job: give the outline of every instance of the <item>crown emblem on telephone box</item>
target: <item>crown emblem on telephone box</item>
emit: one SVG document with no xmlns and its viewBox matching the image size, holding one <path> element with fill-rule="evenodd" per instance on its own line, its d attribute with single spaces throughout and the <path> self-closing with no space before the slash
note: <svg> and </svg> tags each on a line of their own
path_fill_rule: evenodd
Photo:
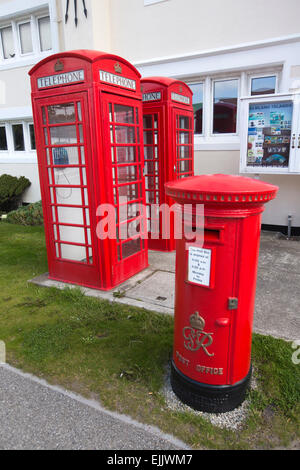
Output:
<svg viewBox="0 0 300 470">
<path fill-rule="evenodd" d="M 58 71 L 62 71 L 64 67 L 63 62 L 59 59 L 58 59 L 54 66 L 54 70 L 58 72 Z"/>
<path fill-rule="evenodd" d="M 114 66 L 114 69 L 116 73 L 122 73 L 122 68 L 120 64 L 119 63 L 118 61 Z"/>
</svg>

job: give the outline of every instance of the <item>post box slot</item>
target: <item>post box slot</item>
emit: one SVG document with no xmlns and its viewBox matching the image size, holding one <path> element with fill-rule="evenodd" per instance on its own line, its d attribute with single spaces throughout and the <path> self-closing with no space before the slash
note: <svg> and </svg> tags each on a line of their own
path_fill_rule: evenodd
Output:
<svg viewBox="0 0 300 470">
<path fill-rule="evenodd" d="M 205 227 L 204 232 L 204 239 L 205 241 L 209 241 L 220 240 L 221 234 L 220 230 L 214 229 L 206 229 Z"/>
</svg>

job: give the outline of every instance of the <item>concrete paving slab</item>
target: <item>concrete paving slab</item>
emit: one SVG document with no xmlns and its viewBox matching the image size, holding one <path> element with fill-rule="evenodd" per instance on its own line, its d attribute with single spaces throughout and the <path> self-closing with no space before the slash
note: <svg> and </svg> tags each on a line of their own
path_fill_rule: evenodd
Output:
<svg viewBox="0 0 300 470">
<path fill-rule="evenodd" d="M 174 294 L 175 274 L 170 272 L 162 271 L 157 271 L 140 284 L 131 289 L 126 292 L 126 297 L 140 300 L 144 302 L 156 305 L 162 305 L 171 309 L 175 308 L 174 307 Z"/>
<path fill-rule="evenodd" d="M 175 264 L 176 252 L 164 252 L 162 257 L 162 252 L 150 250 L 149 253 L 149 265 L 153 270 L 157 270 L 171 272 L 175 273 Z"/>
<path fill-rule="evenodd" d="M 0 450 L 7 450 L 126 450 L 169 450 L 190 449 L 183 442 L 168 434 L 162 433 L 158 428 L 140 423 L 125 415 L 121 415 L 104 409 L 98 401 L 90 400 L 56 386 L 52 386 L 45 381 L 5 364 L 0 364 Z"/>
</svg>

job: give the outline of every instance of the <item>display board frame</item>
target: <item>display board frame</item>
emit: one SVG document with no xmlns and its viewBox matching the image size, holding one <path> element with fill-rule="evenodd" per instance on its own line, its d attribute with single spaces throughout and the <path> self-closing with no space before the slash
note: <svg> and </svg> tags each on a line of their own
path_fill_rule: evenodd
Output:
<svg viewBox="0 0 300 470">
<path fill-rule="evenodd" d="M 269 96 L 265 95 L 241 98 L 241 135 L 240 158 L 240 173 L 263 174 L 300 174 L 300 127 L 299 123 L 300 115 L 299 111 L 300 97 L 300 93 L 288 93 Z"/>
</svg>

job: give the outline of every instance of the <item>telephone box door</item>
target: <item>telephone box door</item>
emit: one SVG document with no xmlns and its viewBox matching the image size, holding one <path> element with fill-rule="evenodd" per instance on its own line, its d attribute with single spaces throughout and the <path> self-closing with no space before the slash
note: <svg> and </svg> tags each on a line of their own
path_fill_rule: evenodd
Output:
<svg viewBox="0 0 300 470">
<path fill-rule="evenodd" d="M 100 277 L 96 266 L 98 265 L 95 235 L 91 229 L 91 221 L 94 216 L 95 212 L 91 205 L 89 190 L 92 181 L 91 174 L 90 142 L 88 128 L 88 105 L 86 93 L 63 95 L 51 98 L 42 98 L 37 101 L 36 119 L 38 124 L 36 131 L 40 133 L 38 155 L 41 160 L 39 165 L 40 179 L 43 183 L 42 188 L 45 223 L 45 228 L 48 250 L 49 274 L 50 278 L 60 277 L 70 282 L 94 286 L 100 285 Z"/>
<path fill-rule="evenodd" d="M 167 222 L 163 220 L 163 214 L 159 206 L 166 202 L 164 183 L 166 180 L 166 162 L 164 161 L 165 149 L 165 140 L 166 136 L 163 135 L 163 116 L 164 112 L 162 108 L 155 107 L 147 109 L 147 113 L 144 110 L 143 119 L 144 155 L 145 163 L 144 169 L 146 201 L 148 238 L 151 239 L 151 249 L 166 249 L 167 240 L 162 239 L 162 225 Z"/>
<path fill-rule="evenodd" d="M 144 162 L 142 148 L 142 117 L 141 102 L 119 96 L 103 93 L 101 97 L 104 121 L 108 121 L 110 125 L 104 126 L 104 150 L 106 154 L 106 181 L 111 183 L 111 200 L 115 209 L 116 231 L 116 238 L 110 246 L 113 251 L 112 256 L 116 261 L 114 276 L 117 284 L 119 276 L 129 276 L 136 271 L 136 267 L 146 256 L 147 241 L 145 237 L 146 226 L 144 209 L 145 193 L 143 174 Z M 128 257 L 132 257 L 132 263 L 123 263 Z"/>
<path fill-rule="evenodd" d="M 175 148 L 173 153 L 175 158 L 173 168 L 175 177 L 169 179 L 171 180 L 184 178 L 193 175 L 193 114 L 189 111 L 174 108 L 173 113 L 173 121 L 175 136 Z"/>
</svg>

